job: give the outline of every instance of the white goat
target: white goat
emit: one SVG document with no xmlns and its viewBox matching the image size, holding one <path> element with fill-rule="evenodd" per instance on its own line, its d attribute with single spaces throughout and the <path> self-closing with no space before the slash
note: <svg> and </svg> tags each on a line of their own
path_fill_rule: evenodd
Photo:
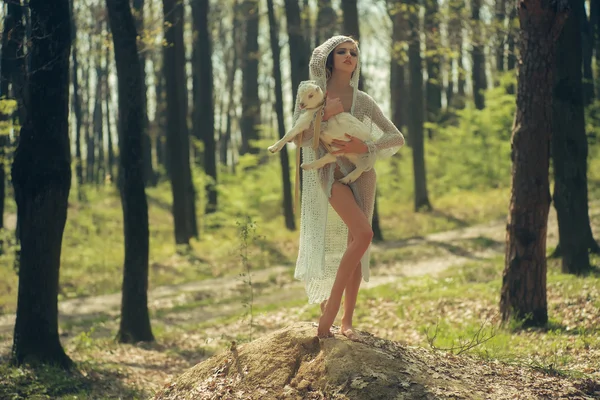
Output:
<svg viewBox="0 0 600 400">
<path fill-rule="evenodd" d="M 336 139 L 349 141 L 345 134 L 352 136 L 364 141 L 369 140 L 369 132 L 367 127 L 350 113 L 343 112 L 329 118 L 325 127 L 320 135 L 320 139 L 328 150 L 326 155 L 308 164 L 302 164 L 301 167 L 306 170 L 317 169 L 336 161 L 337 156 L 330 153 L 338 149 L 332 142 Z M 298 119 L 294 127 L 285 134 L 283 138 L 268 148 L 270 152 L 275 153 L 281 150 L 285 144 L 291 141 L 299 134 L 310 127 L 311 122 L 316 112 L 320 110 L 324 97 L 322 90 L 316 83 L 306 83 L 299 89 L 300 109 L 305 110 Z M 372 166 L 369 158 L 353 153 L 340 154 L 354 164 L 356 168 L 344 178 L 340 179 L 341 183 L 347 184 L 353 182 L 366 170 Z"/>
</svg>

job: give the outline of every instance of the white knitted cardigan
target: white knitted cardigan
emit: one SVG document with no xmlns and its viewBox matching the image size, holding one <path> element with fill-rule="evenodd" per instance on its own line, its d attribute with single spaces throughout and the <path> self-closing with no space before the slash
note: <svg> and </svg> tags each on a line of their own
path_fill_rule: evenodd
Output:
<svg viewBox="0 0 600 400">
<path fill-rule="evenodd" d="M 299 251 L 295 272 L 295 279 L 304 280 L 309 303 L 318 303 L 328 298 L 342 257 L 347 247 L 348 231 L 346 226 L 329 203 L 335 167 L 335 163 L 318 170 L 303 171 L 302 182 L 300 237 Z M 353 88 L 352 114 L 370 128 L 371 140 L 366 142 L 370 152 L 364 156 L 378 159 L 393 156 L 405 142 L 402 134 L 389 119 L 385 117 L 377 103 L 367 94 L 358 90 L 358 80 L 360 72 L 360 57 L 350 83 Z M 346 36 L 334 36 L 314 49 L 310 62 L 310 79 L 322 87 L 324 94 L 327 86 L 325 65 L 329 53 L 341 44 L 353 40 Z M 376 172 L 371 169 L 350 185 L 358 205 L 370 221 L 372 220 L 376 187 Z M 326 151 L 322 145 L 316 151 L 311 148 L 312 140 L 311 128 L 304 132 L 302 147 L 303 162 L 309 163 L 323 156 Z M 369 282 L 369 249 L 361 260 L 362 276 L 365 282 Z M 354 167 L 346 158 L 338 157 L 337 165 L 346 176 Z M 297 98 L 293 121 L 295 123 L 301 112 Z M 323 122 L 322 129 L 326 127 L 326 122 Z"/>
</svg>

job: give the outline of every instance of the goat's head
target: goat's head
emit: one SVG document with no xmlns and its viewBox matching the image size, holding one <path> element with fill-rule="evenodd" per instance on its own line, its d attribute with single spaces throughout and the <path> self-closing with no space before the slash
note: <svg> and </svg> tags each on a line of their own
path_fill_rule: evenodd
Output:
<svg viewBox="0 0 600 400">
<path fill-rule="evenodd" d="M 324 95 L 322 90 L 318 84 L 309 82 L 308 83 L 304 82 L 299 89 L 298 97 L 299 99 L 299 109 L 313 109 L 317 107 L 322 103 L 324 99 Z"/>
</svg>

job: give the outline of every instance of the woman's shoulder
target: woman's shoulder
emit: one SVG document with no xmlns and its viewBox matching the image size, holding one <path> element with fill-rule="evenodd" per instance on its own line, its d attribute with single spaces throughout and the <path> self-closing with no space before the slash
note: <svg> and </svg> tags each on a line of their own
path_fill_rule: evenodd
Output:
<svg viewBox="0 0 600 400">
<path fill-rule="evenodd" d="M 377 105 L 376 101 L 367 93 L 361 90 L 357 90 L 357 103 L 365 106 L 367 105 L 372 106 Z"/>
</svg>

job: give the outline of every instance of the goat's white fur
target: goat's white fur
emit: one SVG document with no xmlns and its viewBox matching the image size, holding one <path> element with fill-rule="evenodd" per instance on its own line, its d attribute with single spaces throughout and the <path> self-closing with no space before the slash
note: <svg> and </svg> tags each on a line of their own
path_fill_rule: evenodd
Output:
<svg viewBox="0 0 600 400">
<path fill-rule="evenodd" d="M 273 153 L 279 152 L 285 144 L 291 141 L 300 133 L 309 128 L 314 116 L 323 100 L 323 93 L 320 87 L 315 84 L 309 83 L 304 85 L 300 90 L 299 96 L 300 102 L 300 108 L 305 110 L 298 119 L 294 127 L 285 134 L 283 138 L 268 148 L 269 151 Z M 355 137 L 363 141 L 369 140 L 369 132 L 366 126 L 359 120 L 349 113 L 344 112 L 328 118 L 325 129 L 321 132 L 320 139 L 328 145 L 329 145 L 333 152 L 339 148 L 332 144 L 334 139 L 349 141 L 345 134 Z M 340 155 L 345 157 L 354 164 L 356 168 L 350 173 L 339 181 L 346 184 L 353 182 L 366 170 L 372 166 L 369 157 L 364 157 L 358 154 L 350 153 L 345 153 Z M 324 156 L 308 164 L 302 164 L 301 167 L 306 170 L 321 168 L 328 164 L 336 161 L 336 155 L 328 153 Z"/>
</svg>

